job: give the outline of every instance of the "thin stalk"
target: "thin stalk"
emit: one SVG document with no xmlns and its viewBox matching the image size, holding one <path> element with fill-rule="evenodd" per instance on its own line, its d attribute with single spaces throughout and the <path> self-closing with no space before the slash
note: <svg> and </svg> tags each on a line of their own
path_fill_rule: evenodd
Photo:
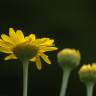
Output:
<svg viewBox="0 0 96 96">
<path fill-rule="evenodd" d="M 88 83 L 87 85 L 86 83 L 87 92 L 87 96 L 92 96 L 93 94 L 93 90 L 94 84 L 92 83 Z"/>
<path fill-rule="evenodd" d="M 67 87 L 69 78 L 71 71 L 70 69 L 66 69 L 66 67 L 63 71 L 63 75 L 62 80 L 61 89 L 60 96 L 65 96 L 66 94 Z"/>
<path fill-rule="evenodd" d="M 24 61 L 26 62 L 23 62 L 23 96 L 27 96 L 27 92 L 28 84 L 28 61 Z"/>
</svg>

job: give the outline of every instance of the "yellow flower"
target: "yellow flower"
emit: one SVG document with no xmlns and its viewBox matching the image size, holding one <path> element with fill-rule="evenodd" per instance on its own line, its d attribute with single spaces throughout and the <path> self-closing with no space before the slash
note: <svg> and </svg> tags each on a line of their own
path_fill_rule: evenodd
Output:
<svg viewBox="0 0 96 96">
<path fill-rule="evenodd" d="M 72 49 L 68 48 L 66 48 L 62 50 L 58 53 L 57 58 L 58 56 L 58 61 L 61 65 L 62 66 L 65 68 L 66 67 L 70 68 L 74 68 L 74 67 L 78 66 L 78 65 L 80 62 L 81 57 L 80 54 L 79 50 Z"/>
<path fill-rule="evenodd" d="M 96 63 L 91 63 L 93 64 L 86 64 L 88 65 L 85 64 L 81 67 L 79 72 L 80 80 L 87 83 L 90 82 L 96 82 Z"/>
<path fill-rule="evenodd" d="M 48 58 L 48 56 L 43 53 L 47 51 L 53 51 L 58 49 L 55 47 L 54 46 L 54 40 L 49 38 L 42 38 L 36 39 L 36 36 L 34 34 L 30 34 L 29 36 L 24 37 L 24 35 L 22 31 L 21 30 L 17 30 L 16 33 L 13 28 L 9 28 L 9 36 L 5 34 L 3 34 L 1 35 L 0 44 L 0 52 L 6 53 L 9 54 L 11 54 L 6 57 L 5 56 L 5 60 L 16 59 L 25 60 L 23 59 L 28 60 L 35 62 L 36 62 L 36 65 L 39 70 L 43 67 L 42 66 L 40 58 L 41 57 L 46 63 L 51 64 L 51 62 Z"/>
</svg>

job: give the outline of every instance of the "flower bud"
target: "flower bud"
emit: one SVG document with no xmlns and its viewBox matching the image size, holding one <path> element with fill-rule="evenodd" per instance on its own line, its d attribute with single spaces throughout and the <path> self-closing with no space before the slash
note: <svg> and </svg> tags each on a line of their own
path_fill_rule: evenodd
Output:
<svg viewBox="0 0 96 96">
<path fill-rule="evenodd" d="M 91 64 L 93 65 L 88 64 L 86 65 L 84 64 L 80 69 L 79 73 L 80 79 L 82 82 L 89 83 L 95 83 L 96 81 L 96 63 Z"/>
<path fill-rule="evenodd" d="M 80 61 L 81 58 L 80 53 L 79 51 L 74 49 L 67 48 L 62 50 L 58 53 L 57 57 L 58 61 L 58 62 L 62 68 L 67 68 L 65 67 L 73 69 L 74 68 L 79 65 Z"/>
</svg>

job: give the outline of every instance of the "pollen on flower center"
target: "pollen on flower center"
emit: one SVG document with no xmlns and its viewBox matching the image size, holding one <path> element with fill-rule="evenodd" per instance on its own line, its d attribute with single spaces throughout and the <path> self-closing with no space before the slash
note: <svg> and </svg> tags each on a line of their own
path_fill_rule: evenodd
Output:
<svg viewBox="0 0 96 96">
<path fill-rule="evenodd" d="M 20 44 L 16 46 L 13 50 L 13 51 L 16 56 L 17 57 L 22 60 L 24 59 L 28 59 L 27 60 L 32 58 L 37 54 L 38 48 L 35 46 L 33 46 L 29 44 Z"/>
</svg>

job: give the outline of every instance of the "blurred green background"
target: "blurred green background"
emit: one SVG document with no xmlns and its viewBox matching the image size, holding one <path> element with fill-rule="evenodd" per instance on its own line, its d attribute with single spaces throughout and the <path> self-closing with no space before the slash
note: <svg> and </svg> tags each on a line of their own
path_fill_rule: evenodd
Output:
<svg viewBox="0 0 96 96">
<path fill-rule="evenodd" d="M 83 63 L 87 63 L 96 62 L 96 43 L 95 45 L 96 37 L 96 14 L 95 1 L 91 0 L 0 0 L 0 34 L 4 33 L 8 34 L 8 30 L 10 26 L 16 29 L 21 29 L 24 33 L 26 35 L 33 33 L 37 35 L 37 37 L 49 37 L 55 39 L 56 47 L 57 45 L 59 49 L 58 51 L 64 48 L 69 48 L 67 47 L 79 49 L 81 53 L 82 58 L 80 66 L 72 72 L 69 82 L 67 94 L 66 96 L 85 96 L 86 94 L 85 86 L 79 81 L 78 72 L 78 71 L 80 67 Z M 34 64 L 30 63 L 29 68 L 29 79 L 28 96 L 59 96 L 60 86 L 61 86 L 62 72 L 57 62 L 56 57 L 57 52 L 50 52 L 46 54 L 48 54 L 53 64 L 52 65 L 48 65 L 44 62 L 42 61 L 43 65 L 43 69 L 40 71 L 37 70 Z M 3 58 L 7 55 L 5 54 L 0 53 L 0 96 L 22 96 L 22 66 L 21 62 L 12 60 L 10 61 L 4 61 Z M 96 96 L 96 86 L 94 89 L 94 96 Z"/>
</svg>

